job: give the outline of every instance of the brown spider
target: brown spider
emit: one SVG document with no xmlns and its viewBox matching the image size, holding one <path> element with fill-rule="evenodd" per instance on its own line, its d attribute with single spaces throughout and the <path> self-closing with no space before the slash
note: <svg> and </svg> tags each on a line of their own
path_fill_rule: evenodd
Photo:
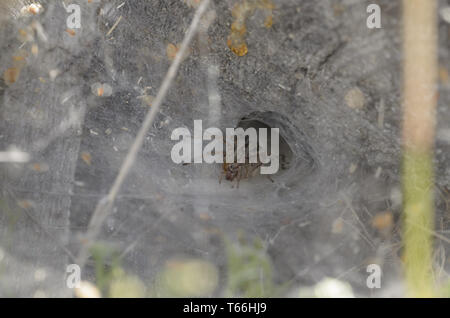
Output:
<svg viewBox="0 0 450 318">
<path fill-rule="evenodd" d="M 222 163 L 222 170 L 221 174 L 219 178 L 219 182 L 220 184 L 224 175 L 225 179 L 231 182 L 233 182 L 235 179 L 237 183 L 236 185 L 239 189 L 239 183 L 241 179 L 248 178 L 252 176 L 253 172 L 259 168 L 263 163 Z"/>
<path fill-rule="evenodd" d="M 249 156 L 250 158 L 249 151 L 249 147 L 248 140 L 246 140 L 245 147 L 245 163 L 226 163 L 226 152 L 224 152 L 224 162 L 222 165 L 222 169 L 221 174 L 219 178 L 219 185 L 221 182 L 224 175 L 225 179 L 231 182 L 236 181 L 236 187 L 239 188 L 239 184 L 241 179 L 249 178 L 253 175 L 256 170 L 262 166 L 262 164 L 259 160 L 255 163 L 250 163 Z M 235 146 L 235 161 L 237 161 L 236 148 L 236 143 Z M 267 176 L 271 182 L 275 182 L 268 176 Z M 226 149 L 226 144 L 223 148 Z"/>
<path fill-rule="evenodd" d="M 249 144 L 247 139 L 245 145 L 245 163 L 236 163 L 238 162 L 228 163 L 226 161 L 226 151 L 223 152 L 223 161 L 222 166 L 221 173 L 219 177 L 219 183 L 220 185 L 224 176 L 226 180 L 231 182 L 236 181 L 236 187 L 239 188 L 239 184 L 241 179 L 247 179 L 253 176 L 255 171 L 263 165 L 259 160 L 255 163 L 250 163 L 249 157 Z M 235 156 L 234 161 L 237 161 L 237 145 L 235 142 Z M 274 180 L 268 176 L 267 177 L 273 184 Z M 181 165 L 189 165 L 192 163 L 184 163 Z M 224 140 L 224 149 L 226 149 L 226 143 Z"/>
</svg>

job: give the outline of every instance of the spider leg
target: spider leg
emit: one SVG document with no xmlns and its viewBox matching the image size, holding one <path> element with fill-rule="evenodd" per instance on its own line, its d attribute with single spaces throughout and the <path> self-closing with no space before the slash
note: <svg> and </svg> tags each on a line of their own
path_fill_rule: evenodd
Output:
<svg viewBox="0 0 450 318">
<path fill-rule="evenodd" d="M 253 174 L 253 172 L 257 170 L 261 165 L 262 167 L 262 163 L 260 163 L 256 164 L 251 170 L 250 173 Z"/>
<path fill-rule="evenodd" d="M 239 185 L 241 177 L 241 167 L 238 167 L 236 178 L 237 180 L 237 188 L 239 188 Z"/>
<path fill-rule="evenodd" d="M 247 165 L 244 166 L 245 170 L 245 178 L 248 178 L 249 176 L 249 170 Z"/>
</svg>

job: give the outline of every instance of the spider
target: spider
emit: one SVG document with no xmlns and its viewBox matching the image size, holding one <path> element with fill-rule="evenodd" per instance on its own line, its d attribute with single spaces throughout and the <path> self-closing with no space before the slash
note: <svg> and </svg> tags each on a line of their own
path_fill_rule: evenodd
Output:
<svg viewBox="0 0 450 318">
<path fill-rule="evenodd" d="M 249 147 L 248 140 L 246 140 L 245 147 L 245 163 L 235 163 L 237 162 L 229 163 L 226 162 L 226 154 L 224 151 L 224 162 L 222 165 L 222 169 L 221 174 L 219 178 L 219 185 L 225 175 L 226 180 L 232 182 L 236 179 L 236 187 L 239 188 L 239 184 L 241 179 L 249 178 L 253 175 L 256 170 L 262 166 L 262 164 L 259 160 L 255 163 L 250 163 L 249 157 Z M 235 161 L 237 161 L 236 158 L 236 145 L 235 148 Z M 269 180 L 274 183 L 274 181 L 268 176 Z M 223 148 L 226 149 L 226 147 Z"/>
<path fill-rule="evenodd" d="M 237 182 L 237 188 L 239 188 L 239 183 L 241 179 L 248 178 L 252 176 L 253 172 L 259 168 L 263 163 L 222 163 L 222 172 L 219 178 L 219 184 L 220 184 L 224 175 L 226 180 L 233 182 L 235 179 Z"/>
</svg>

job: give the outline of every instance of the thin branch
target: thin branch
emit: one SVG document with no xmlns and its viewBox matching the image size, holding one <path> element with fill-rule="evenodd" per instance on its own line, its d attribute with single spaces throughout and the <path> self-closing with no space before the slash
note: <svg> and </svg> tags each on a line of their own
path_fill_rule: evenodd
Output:
<svg viewBox="0 0 450 318">
<path fill-rule="evenodd" d="M 99 201 L 95 210 L 91 218 L 89 226 L 86 235 L 86 242 L 81 248 L 77 260 L 78 265 L 83 268 L 89 256 L 89 250 L 100 231 L 102 225 L 109 214 L 110 210 L 113 205 L 122 185 L 126 178 L 134 163 L 138 153 L 142 146 L 146 136 L 158 112 L 160 107 L 166 96 L 174 80 L 187 50 L 198 28 L 201 18 L 209 5 L 210 0 L 203 0 L 201 4 L 197 9 L 191 24 L 185 35 L 184 39 L 178 52 L 165 77 L 151 108 L 147 114 L 139 131 L 131 147 L 107 196 Z"/>
</svg>

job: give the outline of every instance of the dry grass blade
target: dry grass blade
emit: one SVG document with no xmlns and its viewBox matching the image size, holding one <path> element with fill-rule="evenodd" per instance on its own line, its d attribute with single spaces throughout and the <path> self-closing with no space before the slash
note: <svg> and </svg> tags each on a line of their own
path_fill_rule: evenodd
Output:
<svg viewBox="0 0 450 318">
<path fill-rule="evenodd" d="M 169 90 L 185 55 L 192 40 L 198 29 L 201 18 L 210 4 L 210 0 L 203 0 L 201 4 L 197 9 L 191 24 L 187 31 L 180 48 L 165 77 L 151 108 L 147 114 L 139 131 L 130 149 L 107 196 L 98 202 L 97 206 L 91 218 L 86 235 L 86 242 L 81 248 L 77 260 L 78 265 L 83 268 L 89 256 L 89 250 L 100 231 L 101 227 L 109 212 L 118 194 L 120 189 L 136 159 L 137 155 L 143 144 L 145 137 L 151 126 Z"/>
</svg>

